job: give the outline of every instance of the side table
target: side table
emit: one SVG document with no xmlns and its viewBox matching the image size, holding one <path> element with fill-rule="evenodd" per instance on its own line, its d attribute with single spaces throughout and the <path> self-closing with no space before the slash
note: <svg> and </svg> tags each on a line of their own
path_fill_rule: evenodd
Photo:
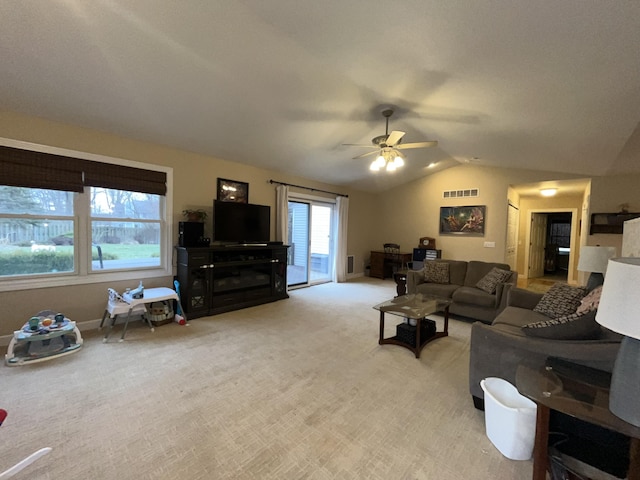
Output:
<svg viewBox="0 0 640 480">
<path fill-rule="evenodd" d="M 536 433 L 533 456 L 533 480 L 545 480 L 548 468 L 548 446 L 549 422 L 551 410 L 557 411 L 587 422 L 628 436 L 630 440 L 629 464 L 627 480 L 640 480 L 640 428 L 632 425 L 615 416 L 609 409 L 609 383 L 595 381 L 597 377 L 593 373 L 598 371 L 564 361 L 555 361 L 549 358 L 548 365 L 537 368 L 520 365 L 516 372 L 516 385 L 519 392 L 534 401 L 537 405 Z"/>
</svg>

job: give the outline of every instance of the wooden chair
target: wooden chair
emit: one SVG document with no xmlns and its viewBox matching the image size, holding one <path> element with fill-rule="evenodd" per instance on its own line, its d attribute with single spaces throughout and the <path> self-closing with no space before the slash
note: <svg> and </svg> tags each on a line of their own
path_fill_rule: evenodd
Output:
<svg viewBox="0 0 640 480">
<path fill-rule="evenodd" d="M 384 243 L 385 261 L 385 271 L 389 273 L 388 277 L 392 275 L 403 268 L 402 262 L 402 258 L 400 254 L 400 245 L 395 243 Z"/>
</svg>

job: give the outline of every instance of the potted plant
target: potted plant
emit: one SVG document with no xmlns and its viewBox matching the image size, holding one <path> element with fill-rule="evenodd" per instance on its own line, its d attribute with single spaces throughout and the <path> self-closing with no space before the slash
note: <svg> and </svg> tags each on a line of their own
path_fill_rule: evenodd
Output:
<svg viewBox="0 0 640 480">
<path fill-rule="evenodd" d="M 206 220 L 207 216 L 206 210 L 198 209 L 186 209 L 182 211 L 183 216 L 188 220 L 186 221 L 194 222 L 198 222 L 202 223 Z"/>
</svg>

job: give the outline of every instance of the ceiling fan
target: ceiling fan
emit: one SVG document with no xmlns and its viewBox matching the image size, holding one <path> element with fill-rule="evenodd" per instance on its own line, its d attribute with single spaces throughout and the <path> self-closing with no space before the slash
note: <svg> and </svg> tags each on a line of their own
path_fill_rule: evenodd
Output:
<svg viewBox="0 0 640 480">
<path fill-rule="evenodd" d="M 401 144 L 405 132 L 397 131 L 388 132 L 389 119 L 394 111 L 390 108 L 385 108 L 381 113 L 386 119 L 386 125 L 385 134 L 372 138 L 372 145 L 354 144 L 344 144 L 342 145 L 369 148 L 373 149 L 373 151 L 358 155 L 352 158 L 357 159 L 375 154 L 379 155 L 370 166 L 370 170 L 377 171 L 383 168 L 388 171 L 392 171 L 404 165 L 404 157 L 400 150 L 408 149 L 432 147 L 437 145 L 438 141 L 429 141 Z"/>
</svg>

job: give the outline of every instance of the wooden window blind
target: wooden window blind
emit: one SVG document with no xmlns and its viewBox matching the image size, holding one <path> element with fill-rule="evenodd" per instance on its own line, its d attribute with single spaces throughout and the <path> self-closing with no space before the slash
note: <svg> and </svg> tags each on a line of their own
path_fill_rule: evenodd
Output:
<svg viewBox="0 0 640 480">
<path fill-rule="evenodd" d="M 132 191 L 162 195 L 166 195 L 166 173 L 150 170 L 93 161 L 3 146 L 0 146 L 0 185 L 82 192 L 85 186 L 91 186 Z"/>
</svg>

